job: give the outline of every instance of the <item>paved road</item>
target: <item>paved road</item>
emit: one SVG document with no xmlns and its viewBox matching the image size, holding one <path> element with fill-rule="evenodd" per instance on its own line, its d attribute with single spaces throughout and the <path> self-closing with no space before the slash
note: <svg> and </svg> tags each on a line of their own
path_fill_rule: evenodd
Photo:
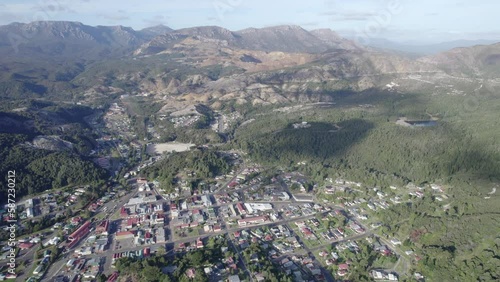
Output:
<svg viewBox="0 0 500 282">
<path fill-rule="evenodd" d="M 42 281 L 51 281 L 51 279 L 58 275 L 61 270 L 62 270 L 64 266 L 71 257 L 71 252 L 78 248 L 90 235 L 90 234 L 83 238 L 82 238 L 78 244 L 71 250 L 67 254 L 63 254 L 63 258 L 58 260 L 52 264 L 46 272 Z M 105 207 L 107 207 L 106 215 L 104 219 L 108 219 L 112 216 L 115 211 L 113 208 L 116 204 L 117 208 L 122 206 L 129 201 L 129 199 L 136 195 L 137 192 L 132 192 L 120 198 L 118 202 L 114 201 L 111 201 L 105 204 L 101 209 L 101 210 Z M 106 263 L 108 263 L 108 259 L 106 259 Z M 100 256 L 105 256 L 101 254 Z"/>
<path fill-rule="evenodd" d="M 244 272 L 246 272 L 249 278 L 250 282 L 253 282 L 253 278 L 251 273 L 248 269 L 246 265 L 245 261 L 241 253 L 237 247 L 235 245 L 231 237 L 232 236 L 228 236 L 228 245 L 234 250 L 235 254 L 238 254 L 238 259 L 240 262 L 240 264 L 243 268 Z"/>
</svg>

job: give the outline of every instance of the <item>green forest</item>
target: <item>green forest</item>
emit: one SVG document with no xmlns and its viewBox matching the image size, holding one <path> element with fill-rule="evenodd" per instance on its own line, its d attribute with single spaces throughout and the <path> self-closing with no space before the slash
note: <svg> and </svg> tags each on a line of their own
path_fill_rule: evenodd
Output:
<svg viewBox="0 0 500 282">
<path fill-rule="evenodd" d="M 485 197 L 498 183 L 500 176 L 500 150 L 498 146 L 500 131 L 490 129 L 498 127 L 497 108 L 491 100 L 497 97 L 478 98 L 478 111 L 465 111 L 461 97 L 450 97 L 419 95 L 385 95 L 378 93 L 365 93 L 355 97 L 348 96 L 329 108 L 289 112 L 268 112 L 246 117 L 256 117 L 255 121 L 237 129 L 232 145 L 248 153 L 250 157 L 257 162 L 289 171 L 297 170 L 303 172 L 321 184 L 326 177 L 341 177 L 364 183 L 367 187 L 396 185 L 400 187 L 411 182 L 417 185 L 436 182 L 449 184 L 450 208 L 442 210 L 432 195 L 426 195 L 423 200 L 408 205 L 400 204 L 383 211 L 378 216 L 385 225 L 384 234 L 409 239 L 404 243 L 417 250 L 421 256 L 414 270 L 422 273 L 431 281 L 452 279 L 458 281 L 495 281 L 500 278 L 499 229 L 498 196 Z M 429 127 L 408 127 L 395 124 L 400 117 L 416 120 L 425 120 L 433 116 L 437 121 L 437 125 Z M 309 128 L 293 129 L 293 123 L 309 122 Z M 358 106 L 369 102 L 369 106 Z"/>
<path fill-rule="evenodd" d="M 25 195 L 42 192 L 48 189 L 62 187 L 71 184 L 80 184 L 95 183 L 107 177 L 107 172 L 97 166 L 85 156 L 95 145 L 94 137 L 90 129 L 84 121 L 83 117 L 92 113 L 91 109 L 86 107 L 70 105 L 62 106 L 57 106 L 52 103 L 36 101 L 29 101 L 20 104 L 26 109 L 15 113 L 0 112 L 0 122 L 10 125 L 0 127 L 0 174 L 7 178 L 7 171 L 16 170 L 16 180 L 17 198 Z M 38 135 L 58 135 L 61 139 L 73 143 L 73 149 L 64 151 L 52 151 L 34 148 L 26 142 L 32 141 Z M 7 187 L 3 186 L 0 191 L 0 196 L 6 198 Z"/>
<path fill-rule="evenodd" d="M 195 151 L 170 154 L 163 160 L 159 164 L 149 168 L 143 173 L 151 179 L 156 179 L 160 182 L 163 189 L 169 193 L 173 191 L 174 184 L 176 183 L 178 174 L 186 169 L 193 172 L 195 176 L 194 180 L 202 180 L 214 177 L 218 175 L 227 174 L 230 170 L 230 166 L 226 159 L 218 153 L 214 151 L 202 149 L 193 150 Z"/>
<path fill-rule="evenodd" d="M 1 145 L 0 157 L 2 161 L 0 164 L 0 173 L 7 177 L 7 171 L 12 170 L 16 170 L 16 189 L 17 197 L 43 192 L 48 189 L 63 187 L 72 184 L 76 185 L 81 184 L 96 183 L 107 176 L 107 172 L 97 166 L 92 162 L 72 153 L 55 152 L 26 148 L 21 146 L 5 147 L 3 141 Z M 0 192 L 0 196 L 6 200 L 7 186 L 2 186 Z"/>
</svg>

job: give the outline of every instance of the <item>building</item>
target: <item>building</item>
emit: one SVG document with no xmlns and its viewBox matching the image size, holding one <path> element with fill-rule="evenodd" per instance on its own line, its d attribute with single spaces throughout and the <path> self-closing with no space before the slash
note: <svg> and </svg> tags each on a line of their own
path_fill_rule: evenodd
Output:
<svg viewBox="0 0 500 282">
<path fill-rule="evenodd" d="M 238 224 L 241 226 L 245 226 L 251 224 L 258 224 L 265 223 L 267 220 L 267 216 L 259 216 L 255 217 L 251 217 L 243 219 L 238 220 Z"/>
<path fill-rule="evenodd" d="M 232 275 L 234 276 L 229 276 L 228 278 L 228 282 L 239 282 L 241 281 L 238 275 Z"/>
<path fill-rule="evenodd" d="M 246 210 L 245 209 L 241 203 L 237 203 L 236 205 L 237 211 L 238 209 L 239 214 L 243 215 L 246 214 Z"/>
<path fill-rule="evenodd" d="M 116 233 L 115 238 L 116 240 L 133 239 L 134 237 L 134 233 L 130 231 L 121 231 Z"/>
<path fill-rule="evenodd" d="M 89 229 L 91 224 L 90 221 L 87 221 L 82 225 L 67 238 L 71 241 L 77 241 L 89 233 Z"/>
<path fill-rule="evenodd" d="M 33 218 L 34 216 L 34 212 L 32 207 L 30 207 L 26 209 L 26 214 L 28 218 Z"/>
<path fill-rule="evenodd" d="M 165 229 L 163 228 L 158 228 L 156 231 L 156 243 L 165 243 L 166 241 L 165 233 Z"/>
<path fill-rule="evenodd" d="M 124 207 L 123 206 L 120 210 L 120 217 L 121 217 L 123 218 L 128 216 L 129 214 L 128 215 L 128 210 Z"/>
<path fill-rule="evenodd" d="M 268 211 L 273 209 L 272 205 L 267 203 L 245 203 L 244 205 L 249 214 L 251 214 L 255 212 L 256 211 Z"/>
<path fill-rule="evenodd" d="M 290 197 L 287 192 L 282 192 L 278 197 L 280 200 L 285 201 L 289 201 L 290 199 Z"/>
<path fill-rule="evenodd" d="M 201 197 L 201 201 L 202 201 L 204 206 L 208 207 L 212 205 L 212 202 L 209 196 L 205 195 L 202 195 Z"/>
<path fill-rule="evenodd" d="M 96 228 L 96 232 L 97 234 L 108 235 L 109 229 L 109 220 L 103 220 Z"/>
<path fill-rule="evenodd" d="M 312 195 L 298 194 L 293 194 L 293 199 L 298 202 L 313 202 L 313 197 Z"/>
</svg>

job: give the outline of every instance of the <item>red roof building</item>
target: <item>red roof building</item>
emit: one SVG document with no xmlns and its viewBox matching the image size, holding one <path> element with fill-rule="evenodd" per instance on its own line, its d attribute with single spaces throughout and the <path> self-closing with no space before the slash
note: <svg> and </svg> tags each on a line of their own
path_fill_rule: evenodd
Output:
<svg viewBox="0 0 500 282">
<path fill-rule="evenodd" d="M 140 221 L 140 219 L 136 217 L 132 217 L 134 218 L 128 218 L 127 221 L 126 226 L 129 230 L 130 229 L 136 226 Z"/>
<path fill-rule="evenodd" d="M 245 209 L 241 203 L 237 203 L 236 206 L 238 210 L 239 213 L 242 214 L 246 214 L 246 210 Z"/>
<path fill-rule="evenodd" d="M 349 265 L 344 263 L 345 264 L 341 264 L 338 266 L 339 270 L 347 270 L 349 269 Z"/>
<path fill-rule="evenodd" d="M 79 216 L 75 216 L 77 217 L 73 217 L 71 220 L 71 224 L 77 225 L 78 224 L 82 221 L 82 218 Z"/>
<path fill-rule="evenodd" d="M 120 216 L 123 218 L 128 216 L 128 210 L 124 207 L 122 207 L 120 211 Z"/>
<path fill-rule="evenodd" d="M 29 243 L 25 242 L 27 243 L 21 243 L 19 244 L 19 248 L 22 250 L 30 249 L 34 244 L 33 243 Z"/>
<path fill-rule="evenodd" d="M 89 220 L 82 225 L 67 238 L 71 241 L 73 241 L 78 240 L 83 237 L 89 233 L 89 229 L 91 224 Z"/>
<path fill-rule="evenodd" d="M 203 241 L 200 239 L 198 239 L 196 244 L 197 246 L 197 248 L 203 248 L 204 246 Z"/>
<path fill-rule="evenodd" d="M 96 233 L 98 234 L 102 234 L 107 235 L 109 230 L 109 220 L 103 220 L 96 228 Z"/>
</svg>

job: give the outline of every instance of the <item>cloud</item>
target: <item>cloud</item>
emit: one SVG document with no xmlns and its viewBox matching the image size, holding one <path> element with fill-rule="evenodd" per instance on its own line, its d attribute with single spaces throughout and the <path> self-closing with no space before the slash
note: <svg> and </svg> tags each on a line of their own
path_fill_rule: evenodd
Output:
<svg viewBox="0 0 500 282">
<path fill-rule="evenodd" d="M 119 21 L 130 20 L 130 17 L 128 15 L 118 14 L 100 14 L 99 17 L 110 21 Z"/>
<path fill-rule="evenodd" d="M 40 6 L 36 6 L 32 9 L 37 10 L 52 12 L 76 12 L 70 8 L 66 6 L 60 5 L 54 5 L 50 4 L 48 5 Z"/>
<path fill-rule="evenodd" d="M 320 16 L 328 16 L 329 21 L 365 21 L 377 15 L 375 13 L 367 12 L 346 12 L 332 11 L 328 11 L 326 12 L 320 13 Z"/>
<path fill-rule="evenodd" d="M 107 14 L 102 13 L 98 14 L 98 17 L 108 20 L 110 22 L 119 22 L 129 20 L 131 19 L 127 12 L 123 10 L 120 9 L 116 12 L 118 13 L 105 13 Z"/>
</svg>

